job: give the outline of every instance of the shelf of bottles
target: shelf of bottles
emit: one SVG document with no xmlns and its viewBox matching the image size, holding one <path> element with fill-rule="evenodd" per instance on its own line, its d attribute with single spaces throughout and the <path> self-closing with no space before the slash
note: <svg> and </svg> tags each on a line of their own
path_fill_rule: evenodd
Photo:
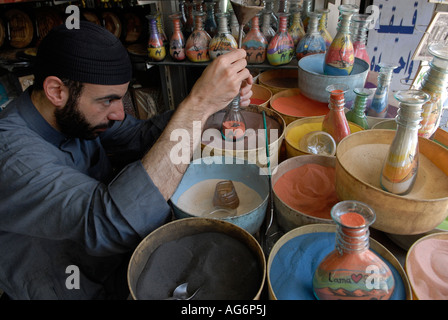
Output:
<svg viewBox="0 0 448 320">
<path fill-rule="evenodd" d="M 296 55 L 297 47 L 301 39 L 307 36 L 308 18 L 319 16 L 317 31 L 324 36 L 330 34 L 326 28 L 326 22 L 328 10 L 324 8 L 315 8 L 313 0 L 260 0 L 264 8 L 256 17 L 257 39 L 253 39 L 254 29 L 254 21 L 250 22 L 244 26 L 243 43 L 252 41 L 251 45 L 258 44 L 260 48 L 264 48 L 265 52 L 258 55 L 265 58 L 251 61 L 248 55 L 248 68 L 266 69 L 283 68 L 298 69 L 298 60 L 302 58 L 304 54 Z M 204 67 L 216 58 L 216 52 L 209 52 L 217 46 L 209 47 L 208 52 L 204 52 L 201 59 L 190 59 L 187 54 L 182 54 L 182 49 L 186 53 L 193 48 L 189 47 L 189 43 L 194 46 L 193 41 L 188 42 L 188 39 L 204 32 L 208 34 L 208 43 L 213 42 L 213 38 L 218 37 L 217 30 L 219 30 L 219 18 L 222 13 L 227 13 L 227 26 L 230 34 L 238 43 L 238 24 L 229 1 L 227 1 L 227 7 L 223 8 L 222 1 L 216 0 L 177 0 L 176 12 L 165 13 L 164 17 L 168 17 L 176 14 L 181 16 L 175 21 L 169 18 L 158 24 L 158 31 L 162 37 L 166 37 L 165 55 L 156 59 L 147 58 L 146 63 L 148 68 L 154 65 L 181 66 L 193 66 Z M 273 50 L 272 45 L 273 39 L 278 41 L 278 36 L 285 38 L 291 37 L 293 41 L 293 54 L 284 57 L 281 61 L 269 59 L 269 50 Z M 174 51 L 177 56 L 173 55 L 169 48 L 177 20 L 180 20 L 181 32 L 185 40 L 184 45 Z M 201 19 L 201 32 L 195 31 L 198 19 Z M 280 21 L 285 20 L 286 15 L 286 28 L 280 29 Z M 178 38 L 178 28 L 175 34 Z M 323 38 L 329 42 L 328 37 Z M 178 59 L 180 55 L 184 59 Z M 315 53 L 310 50 L 309 54 Z M 196 36 L 196 40 L 201 39 Z M 249 35 L 250 39 L 246 39 Z"/>
</svg>

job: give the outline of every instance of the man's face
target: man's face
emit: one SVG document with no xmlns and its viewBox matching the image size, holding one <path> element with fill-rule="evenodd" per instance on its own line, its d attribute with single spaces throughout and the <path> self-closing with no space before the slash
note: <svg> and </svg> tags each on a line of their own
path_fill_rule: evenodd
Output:
<svg viewBox="0 0 448 320">
<path fill-rule="evenodd" d="M 55 112 L 56 121 L 61 132 L 68 136 L 83 139 L 94 139 L 112 125 L 115 121 L 119 121 L 123 120 L 125 115 L 122 100 L 128 88 L 128 83 L 124 84 L 110 86 L 89 84 L 84 84 L 81 94 L 78 99 L 70 95 L 65 106 L 61 109 L 57 109 Z"/>
</svg>

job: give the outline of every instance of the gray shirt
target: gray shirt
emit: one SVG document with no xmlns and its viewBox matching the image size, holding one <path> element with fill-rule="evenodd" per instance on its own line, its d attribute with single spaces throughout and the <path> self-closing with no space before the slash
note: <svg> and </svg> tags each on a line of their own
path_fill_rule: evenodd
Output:
<svg viewBox="0 0 448 320">
<path fill-rule="evenodd" d="M 67 138 L 48 124 L 30 101 L 30 88 L 8 106 L 0 115 L 0 287 L 11 299 L 90 299 L 123 298 L 126 293 L 126 266 L 130 255 L 144 236 L 171 219 L 169 206 L 142 166 L 140 159 L 156 140 L 168 121 L 171 114 L 167 113 L 149 121 L 141 121 L 127 115 L 125 120 L 116 123 L 96 140 L 84 140 Z M 79 289 L 68 284 L 77 273 L 69 270 L 80 270 Z"/>
</svg>

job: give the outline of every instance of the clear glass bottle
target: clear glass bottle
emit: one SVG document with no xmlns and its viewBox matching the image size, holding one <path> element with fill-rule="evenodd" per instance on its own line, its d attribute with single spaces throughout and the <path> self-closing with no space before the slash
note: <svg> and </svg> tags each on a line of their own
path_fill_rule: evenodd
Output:
<svg viewBox="0 0 448 320">
<path fill-rule="evenodd" d="M 224 139 L 230 141 L 236 141 L 241 139 L 244 137 L 246 130 L 246 123 L 240 108 L 240 95 L 234 98 L 227 108 L 224 116 L 221 129 L 221 133 Z"/>
<path fill-rule="evenodd" d="M 187 40 L 188 38 L 194 30 L 194 13 L 193 15 L 194 9 L 194 3 L 188 1 L 185 3 L 186 9 L 186 23 L 184 27 L 184 36 Z"/>
<path fill-rule="evenodd" d="M 337 32 L 325 55 L 324 72 L 325 75 L 350 75 L 353 68 L 355 59 L 354 56 L 354 50 L 350 32 L 350 24 L 352 15 L 358 12 L 359 8 L 355 5 L 340 5 L 338 8 L 340 15 Z"/>
<path fill-rule="evenodd" d="M 294 43 L 294 47 L 295 45 L 296 47 L 300 40 L 304 37 L 306 33 L 303 26 L 301 15 L 301 7 L 298 3 L 297 1 L 296 1 L 291 4 L 290 14 L 292 15 L 292 20 L 288 29 L 288 31 L 292 38 Z"/>
<path fill-rule="evenodd" d="M 172 20 L 173 26 L 173 32 L 170 38 L 169 47 L 169 51 L 171 58 L 175 61 L 183 61 L 186 59 L 185 48 L 186 42 L 183 34 L 181 29 L 181 25 L 182 13 L 180 12 L 176 12 L 168 16 Z"/>
<path fill-rule="evenodd" d="M 264 7 L 263 12 L 269 12 L 270 16 L 271 16 L 270 21 L 271 26 L 275 33 L 278 31 L 279 24 L 279 20 L 277 16 L 274 12 L 274 4 L 275 6 L 274 0 L 264 0 Z"/>
<path fill-rule="evenodd" d="M 353 90 L 356 96 L 355 97 L 353 108 L 346 113 L 347 120 L 356 124 L 357 124 L 366 130 L 369 129 L 369 125 L 367 119 L 365 111 L 366 111 L 368 97 L 372 95 L 372 89 L 364 88 L 356 88 Z"/>
<path fill-rule="evenodd" d="M 149 15 L 145 17 L 149 20 L 149 36 L 147 48 L 149 60 L 155 62 L 164 60 L 166 56 L 166 48 L 164 45 L 163 40 L 159 32 L 157 25 L 157 19 L 154 15 Z"/>
<path fill-rule="evenodd" d="M 314 296 L 320 300 L 389 300 L 395 288 L 395 281 L 392 271 L 382 258 L 370 249 L 369 227 L 376 219 L 374 211 L 367 205 L 359 201 L 349 200 L 337 203 L 331 210 L 331 216 L 336 225 L 335 242 L 335 249 L 325 256 L 316 269 L 312 281 Z"/>
<path fill-rule="evenodd" d="M 393 70 L 397 68 L 397 65 L 386 63 L 379 63 L 380 69 L 377 82 L 377 87 L 370 106 L 367 113 L 369 116 L 381 118 L 385 118 L 387 114 L 389 103 L 389 88 L 392 78 Z"/>
<path fill-rule="evenodd" d="M 216 23 L 214 10 L 215 6 L 215 2 L 213 1 L 207 1 L 205 2 L 206 8 L 206 16 L 204 26 L 204 30 L 213 38 L 218 32 L 218 24 Z"/>
<path fill-rule="evenodd" d="M 237 49 L 238 45 L 235 39 L 230 32 L 228 26 L 228 19 L 229 13 L 217 13 L 218 21 L 218 31 L 216 35 L 210 40 L 209 49 L 209 55 L 212 60 L 217 58 L 218 56 L 226 53 L 233 49 Z"/>
<path fill-rule="evenodd" d="M 195 28 L 192 34 L 188 38 L 186 44 L 186 54 L 188 59 L 193 62 L 205 62 L 210 61 L 210 58 L 208 50 L 211 38 L 209 34 L 204 30 L 203 23 L 205 16 L 205 12 L 195 12 Z"/>
<path fill-rule="evenodd" d="M 266 52 L 268 44 L 267 40 L 263 34 L 260 30 L 259 25 L 259 15 L 255 15 L 251 20 L 251 28 L 243 40 L 242 48 L 246 50 L 246 55 L 247 53 L 246 59 L 249 64 L 258 64 L 263 63 L 266 59 Z"/>
<path fill-rule="evenodd" d="M 399 108 L 396 119 L 397 127 L 394 138 L 391 144 L 383 166 L 380 182 L 383 189 L 393 194 L 402 195 L 409 193 L 413 186 L 417 175 L 419 163 L 418 136 L 419 125 L 421 120 L 422 106 L 429 100 L 430 96 L 425 92 L 418 90 L 409 90 L 405 91 L 398 91 L 393 95 L 399 102 Z"/>
<path fill-rule="evenodd" d="M 330 134 L 333 138 L 337 144 L 344 138 L 351 133 L 349 125 L 344 111 L 345 103 L 345 94 L 349 89 L 348 85 L 344 84 L 335 84 L 327 86 L 326 91 L 330 93 L 329 106 L 330 111 L 326 114 L 322 123 L 322 130 Z"/>
<path fill-rule="evenodd" d="M 330 45 L 333 40 L 333 38 L 327 29 L 327 25 L 328 15 L 330 11 L 329 9 L 319 9 L 315 11 L 321 14 L 321 16 L 318 28 L 320 33 L 324 39 L 326 45 L 326 49 L 327 51 Z"/>
<path fill-rule="evenodd" d="M 314 5 L 314 0 L 303 0 L 302 7 L 302 17 L 301 15 L 303 25 L 305 32 L 306 32 L 308 28 L 308 24 L 309 18 L 308 14 L 313 11 Z"/>
<path fill-rule="evenodd" d="M 287 32 L 288 13 L 280 13 L 279 16 L 279 29 L 276 34 L 271 40 L 268 46 L 267 51 L 267 58 L 270 64 L 275 66 L 287 64 L 291 61 L 294 55 L 294 44 L 290 34 Z"/>
<path fill-rule="evenodd" d="M 313 12 L 309 12 L 309 22 L 307 32 L 305 36 L 301 39 L 297 45 L 296 50 L 296 57 L 298 61 L 305 56 L 313 54 L 324 53 L 326 52 L 326 45 L 324 39 L 318 30 L 318 23 L 321 16 L 319 13 Z"/>
<path fill-rule="evenodd" d="M 261 30 L 267 41 L 269 43 L 273 37 L 274 37 L 276 32 L 274 30 L 271 25 L 271 12 L 269 11 L 262 11 L 262 23 Z"/>
<path fill-rule="evenodd" d="M 179 0 L 179 11 L 181 15 L 180 21 L 181 23 L 181 31 L 184 32 L 185 32 L 185 28 L 187 23 L 187 16 L 186 11 L 185 0 Z"/>
<path fill-rule="evenodd" d="M 354 14 L 352 17 L 351 28 L 352 40 L 354 49 L 354 53 L 355 57 L 361 59 L 365 61 L 370 65 L 370 58 L 366 48 L 367 42 L 367 36 L 368 26 L 372 19 L 370 14 Z"/>
<path fill-rule="evenodd" d="M 442 113 L 443 105 L 447 98 L 448 74 L 448 46 L 441 44 L 433 44 L 429 46 L 428 51 L 433 57 L 432 61 L 430 63 L 430 69 L 425 75 L 422 84 L 421 90 L 427 93 L 431 96 L 431 99 L 423 105 L 423 109 L 421 127 L 419 130 L 419 136 L 430 138 L 435 132 L 439 126 Z"/>
</svg>

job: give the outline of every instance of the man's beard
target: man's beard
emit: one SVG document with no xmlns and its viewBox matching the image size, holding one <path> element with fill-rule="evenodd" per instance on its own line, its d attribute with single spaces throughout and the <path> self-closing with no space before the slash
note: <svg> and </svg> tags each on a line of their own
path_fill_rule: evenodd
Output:
<svg viewBox="0 0 448 320">
<path fill-rule="evenodd" d="M 73 98 L 71 94 L 64 108 L 58 109 L 55 112 L 55 117 L 60 131 L 65 135 L 71 138 L 76 138 L 88 140 L 92 140 L 96 138 L 99 134 L 95 131 L 99 129 L 106 129 L 111 127 L 114 121 L 109 121 L 109 123 L 96 126 L 91 126 L 87 121 L 85 117 L 80 111 L 78 107 L 78 99 Z"/>
</svg>

